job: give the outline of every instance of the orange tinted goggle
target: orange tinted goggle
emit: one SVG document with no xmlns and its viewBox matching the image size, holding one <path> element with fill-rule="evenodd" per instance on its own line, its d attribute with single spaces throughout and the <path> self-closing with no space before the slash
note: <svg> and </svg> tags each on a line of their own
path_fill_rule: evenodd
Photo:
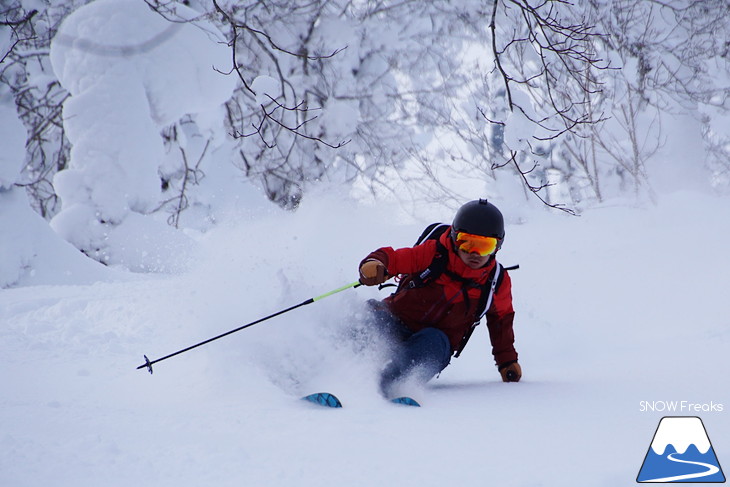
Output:
<svg viewBox="0 0 730 487">
<path fill-rule="evenodd" d="M 483 257 L 493 254 L 497 249 L 499 240 L 493 237 L 488 237 L 460 232 L 456 233 L 456 245 L 458 249 L 470 253 L 476 253 Z"/>
</svg>

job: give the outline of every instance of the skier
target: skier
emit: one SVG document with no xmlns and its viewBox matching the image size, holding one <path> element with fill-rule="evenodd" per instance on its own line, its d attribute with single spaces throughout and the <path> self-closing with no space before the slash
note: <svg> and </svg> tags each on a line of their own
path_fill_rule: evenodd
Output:
<svg viewBox="0 0 730 487">
<path fill-rule="evenodd" d="M 370 286 L 379 285 L 394 276 L 401 276 L 397 291 L 382 301 L 369 300 L 368 326 L 373 326 L 387 338 L 390 346 L 389 359 L 381 375 L 380 383 L 381 393 L 387 397 L 394 397 L 405 382 L 413 380 L 423 385 L 449 365 L 452 354 L 458 356 L 481 317 L 485 312 L 492 348 L 492 352 L 503 382 L 518 382 L 522 374 L 514 344 L 513 322 L 514 312 L 512 304 L 510 276 L 495 260 L 505 236 L 503 216 L 498 208 L 484 199 L 466 203 L 457 212 L 450 227 L 442 224 L 441 234 L 431 235 L 414 247 L 396 249 L 384 247 L 369 254 L 360 264 L 360 283 Z"/>
</svg>

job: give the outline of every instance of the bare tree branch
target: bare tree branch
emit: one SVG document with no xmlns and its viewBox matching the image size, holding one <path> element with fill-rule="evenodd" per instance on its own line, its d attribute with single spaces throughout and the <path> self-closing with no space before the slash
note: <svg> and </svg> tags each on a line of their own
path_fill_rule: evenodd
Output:
<svg viewBox="0 0 730 487">
<path fill-rule="evenodd" d="M 538 165 L 536 161 L 530 169 L 526 170 L 521 167 L 517 160 L 517 152 L 512 150 L 509 160 L 502 165 L 512 165 L 521 178 L 525 187 L 542 202 L 545 206 L 559 210 L 574 216 L 578 214 L 572 209 L 567 207 L 563 204 L 553 203 L 549 202 L 539 193 L 544 189 L 552 185 L 546 183 L 542 183 L 538 185 L 533 185 L 528 178 L 528 175 L 538 167 Z"/>
</svg>

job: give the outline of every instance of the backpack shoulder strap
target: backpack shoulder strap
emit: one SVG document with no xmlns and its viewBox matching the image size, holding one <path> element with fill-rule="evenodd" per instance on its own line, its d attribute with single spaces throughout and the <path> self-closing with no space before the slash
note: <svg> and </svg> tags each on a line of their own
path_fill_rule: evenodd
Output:
<svg viewBox="0 0 730 487">
<path fill-rule="evenodd" d="M 431 224 L 426 227 L 418 239 L 416 240 L 415 245 L 418 245 L 422 243 L 426 240 L 433 239 L 438 241 L 441 235 L 442 235 L 450 225 L 446 224 L 437 222 Z"/>
<path fill-rule="evenodd" d="M 490 307 L 495 293 L 502 281 L 504 276 L 503 272 L 504 268 L 499 262 L 496 262 L 495 268 L 494 268 L 491 279 L 489 279 L 485 285 L 487 287 L 480 297 L 479 307 L 477 309 L 477 313 L 478 319 L 476 320 L 477 324 L 484 316 Z"/>
<path fill-rule="evenodd" d="M 459 357 L 474 331 L 490 307 L 495 293 L 502 281 L 504 276 L 503 272 L 504 268 L 498 261 L 496 264 L 489 278 L 482 287 L 482 291 L 478 302 L 476 314 L 477 318 L 473 323 L 462 339 L 459 346 L 454 355 L 455 359 Z"/>
<path fill-rule="evenodd" d="M 449 261 L 448 250 L 436 239 L 436 254 L 432 261 L 426 269 L 418 274 L 413 274 L 408 282 L 408 287 L 411 288 L 420 287 L 424 285 L 428 282 L 433 281 L 446 271 Z"/>
<path fill-rule="evenodd" d="M 436 222 L 427 226 L 413 246 L 419 245 L 428 240 L 435 240 L 436 246 L 436 254 L 432 261 L 426 269 L 419 273 L 409 275 L 407 281 L 402 281 L 395 293 L 401 291 L 404 287 L 409 288 L 421 287 L 427 283 L 435 279 L 443 273 L 448 265 L 448 251 L 440 241 L 440 237 L 447 231 L 450 225 Z"/>
</svg>

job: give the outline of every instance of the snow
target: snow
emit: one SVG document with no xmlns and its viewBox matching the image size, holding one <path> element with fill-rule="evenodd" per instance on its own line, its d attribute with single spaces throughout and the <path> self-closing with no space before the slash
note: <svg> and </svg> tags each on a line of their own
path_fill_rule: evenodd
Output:
<svg viewBox="0 0 730 487">
<path fill-rule="evenodd" d="M 702 146 L 703 142 L 700 123 L 691 117 L 675 115 L 662 128 L 663 133 L 661 136 L 666 142 L 662 150 L 673 156 L 669 159 L 662 157 L 655 158 L 648 165 L 652 186 L 660 191 L 673 191 L 681 188 L 702 191 L 709 191 L 709 175 L 701 155 L 704 153 Z M 667 172 L 664 170 L 668 164 L 672 164 L 672 170 Z"/>
<path fill-rule="evenodd" d="M 504 135 L 504 143 L 512 151 L 527 149 L 529 142 L 533 136 L 535 131 L 535 125 L 529 120 L 537 120 L 532 107 L 532 103 L 528 95 L 524 91 L 517 87 L 511 89 L 512 97 L 512 101 L 514 105 L 505 122 Z"/>
<path fill-rule="evenodd" d="M 0 241 L 0 288 L 18 285 L 63 284 L 87 284 L 110 278 L 114 272 L 87 258 L 53 231 L 43 219 L 31 209 L 27 196 L 22 188 L 13 188 L 8 190 L 0 190 L 0 227 L 2 231 Z"/>
<path fill-rule="evenodd" d="M 633 483 L 662 413 L 640 412 L 639 401 L 673 399 L 727 404 L 729 322 L 726 305 L 729 264 L 724 240 L 730 233 L 725 200 L 689 191 L 662 195 L 655 207 L 606 206 L 577 217 L 534 211 L 523 224 L 509 223 L 500 261 L 522 267 L 513 273 L 517 343 L 525 378 L 518 384 L 503 384 L 493 366 L 486 332 L 481 326 L 463 355 L 425 389 L 413 391 L 423 408 L 396 407 L 380 399 L 376 391 L 377 354 L 346 337 L 363 300 L 386 295 L 371 288 L 348 290 L 155 365 L 153 376 L 140 369 L 143 353 L 154 359 L 353 281 L 358 261 L 377 245 L 408 246 L 424 223 L 398 224 L 389 206 L 364 207 L 324 193 L 306 199 L 297 213 L 249 206 L 199 238 L 201 260 L 195 268 L 179 274 L 93 280 L 89 269 L 75 268 L 89 283 L 53 283 L 7 289 L 0 294 L 1 407 L 0 485 L 192 486 L 197 485 L 486 485 L 615 485 Z M 721 463 L 730 450 L 730 422 L 725 411 L 701 414 Z M 300 395 L 321 390 L 336 392 L 346 406 L 341 410 L 324 410 L 298 400 Z"/>
<path fill-rule="evenodd" d="M 356 107 L 352 103 L 331 99 L 324 108 L 321 122 L 323 126 L 328 127 L 329 135 L 339 143 L 350 139 L 357 129 L 359 113 Z"/>
<path fill-rule="evenodd" d="M 282 90 L 280 82 L 269 76 L 263 75 L 255 78 L 251 85 L 251 89 L 254 93 L 256 97 L 256 104 L 266 106 L 270 104 L 272 99 L 276 100 L 279 96 Z"/>
</svg>

